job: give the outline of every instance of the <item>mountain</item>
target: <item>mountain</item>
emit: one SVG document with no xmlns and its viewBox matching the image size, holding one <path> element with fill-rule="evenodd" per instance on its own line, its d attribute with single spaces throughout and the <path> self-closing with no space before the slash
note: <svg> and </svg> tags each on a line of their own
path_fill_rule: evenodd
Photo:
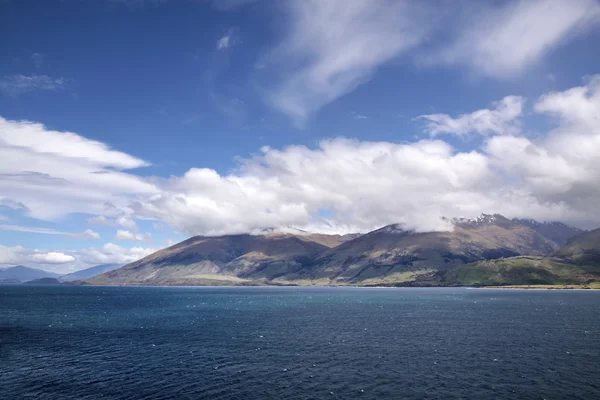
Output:
<svg viewBox="0 0 600 400">
<path fill-rule="evenodd" d="M 330 248 L 304 235 L 274 233 L 263 235 L 233 235 L 214 237 L 194 237 L 170 247 L 156 252 L 140 260 L 117 269 L 86 280 L 87 283 L 98 284 L 165 285 L 210 285 L 253 284 L 260 283 L 278 276 L 292 273 L 311 264 L 315 257 Z"/>
<path fill-rule="evenodd" d="M 541 222 L 531 219 L 519 219 L 515 218 L 511 221 L 528 226 L 548 239 L 551 240 L 560 246 L 564 246 L 568 240 L 583 233 L 584 231 L 578 228 L 570 226 L 560 222 Z"/>
<path fill-rule="evenodd" d="M 600 265 L 600 229 L 595 229 L 597 230 L 588 231 L 570 239 L 567 244 L 555 253 L 555 256 L 563 259 L 569 262 L 577 264 L 591 264 Z"/>
<path fill-rule="evenodd" d="M 454 226 L 453 231 L 418 233 L 402 229 L 400 225 L 390 225 L 351 240 L 323 253 L 309 267 L 276 279 L 282 282 L 291 283 L 295 281 L 310 282 L 321 284 L 360 284 L 395 283 L 413 280 L 422 275 L 428 275 L 437 271 L 481 260 L 522 255 L 546 255 L 555 250 L 557 245 L 529 227 L 512 221 L 500 215 L 483 214 L 480 218 L 472 219 L 455 219 L 451 221 Z"/>
<path fill-rule="evenodd" d="M 479 261 L 461 266 L 445 271 L 438 271 L 428 275 L 419 276 L 409 285 L 420 286 L 443 285 L 534 285 L 576 285 L 600 288 L 600 228 L 592 231 L 582 233 L 568 240 L 567 244 L 548 256 L 542 257 L 523 256 Z"/>
<path fill-rule="evenodd" d="M 96 266 L 74 272 L 66 275 L 60 276 L 59 281 L 64 282 L 83 280 L 91 278 L 94 276 L 119 268 L 122 264 L 102 264 Z"/>
<path fill-rule="evenodd" d="M 22 282 L 20 280 L 16 279 L 0 279 L 0 285 L 8 285 L 21 284 Z"/>
<path fill-rule="evenodd" d="M 40 278 L 25 282 L 22 284 L 29 285 L 59 285 L 61 284 L 59 280 L 55 278 L 46 277 L 44 278 Z"/>
<path fill-rule="evenodd" d="M 269 233 L 261 235 L 231 235 L 215 237 L 194 237 L 118 269 L 84 280 L 92 284 L 141 285 L 211 285 L 294 284 L 326 285 L 333 284 L 397 284 L 435 275 L 439 272 L 477 261 L 525 255 L 542 256 L 555 252 L 558 245 L 525 224 L 510 220 L 498 214 L 484 214 L 478 218 L 449 220 L 454 230 L 445 232 L 416 232 L 405 230 L 400 225 L 390 225 L 366 234 L 349 236 L 279 233 Z"/>
<path fill-rule="evenodd" d="M 57 274 L 39 269 L 31 268 L 23 266 L 14 266 L 16 267 L 11 267 L 0 269 L 0 280 L 7 280 L 5 279 L 16 280 L 23 282 L 48 277 L 54 278 L 58 278 L 60 276 Z"/>
</svg>

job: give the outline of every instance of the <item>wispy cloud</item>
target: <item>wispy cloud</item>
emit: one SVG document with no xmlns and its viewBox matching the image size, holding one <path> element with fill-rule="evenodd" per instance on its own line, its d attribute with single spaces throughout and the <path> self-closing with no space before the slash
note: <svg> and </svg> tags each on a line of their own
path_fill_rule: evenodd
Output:
<svg viewBox="0 0 600 400">
<path fill-rule="evenodd" d="M 538 61 L 547 53 L 570 38 L 584 31 L 592 25 L 600 22 L 600 3 L 595 0 L 512 0 L 514 1 L 499 2 L 498 6 L 485 6 L 480 11 L 461 21 L 463 26 L 457 30 L 459 33 L 454 43 L 445 43 L 439 53 L 426 57 L 430 63 L 462 64 L 469 66 L 477 73 L 502 78 L 513 77 Z"/>
<path fill-rule="evenodd" d="M 35 227 L 16 225 L 4 224 L 0 224 L 0 230 L 1 230 L 32 233 L 54 235 L 60 235 L 70 239 L 93 240 L 99 240 L 100 238 L 99 234 L 91 229 L 87 229 L 83 232 L 79 233 L 71 233 L 60 231 L 50 228 Z"/>
<path fill-rule="evenodd" d="M 55 91 L 63 89 L 65 86 L 65 80 L 62 78 L 52 78 L 46 75 L 33 75 L 29 76 L 21 75 L 14 75 L 10 76 L 6 76 L 0 80 L 0 92 L 5 95 L 14 96 L 34 91 L 43 90 Z"/>
<path fill-rule="evenodd" d="M 428 11 L 417 2 L 407 1 L 367 0 L 304 0 L 287 2 L 290 28 L 281 44 L 261 63 L 276 66 L 280 74 L 275 85 L 266 87 L 267 101 L 275 107 L 295 119 L 301 125 L 311 113 L 368 81 L 377 67 L 408 50 L 422 41 L 431 24 L 423 23 Z"/>
<path fill-rule="evenodd" d="M 116 223 L 113 220 L 109 219 L 104 216 L 95 216 L 87 219 L 87 223 L 93 225 L 97 225 L 112 226 Z"/>
<path fill-rule="evenodd" d="M 228 35 L 226 35 L 217 40 L 216 47 L 219 50 L 225 49 L 229 47 L 230 45 L 230 36 Z"/>
<path fill-rule="evenodd" d="M 35 68 L 40 68 L 44 63 L 44 55 L 41 53 L 36 53 L 38 52 L 31 54 L 31 59 L 34 64 L 37 67 Z"/>
<path fill-rule="evenodd" d="M 99 240 L 101 239 L 100 234 L 90 229 L 86 229 L 86 230 L 80 233 L 75 234 L 71 234 L 65 235 L 69 238 L 83 240 Z"/>
</svg>

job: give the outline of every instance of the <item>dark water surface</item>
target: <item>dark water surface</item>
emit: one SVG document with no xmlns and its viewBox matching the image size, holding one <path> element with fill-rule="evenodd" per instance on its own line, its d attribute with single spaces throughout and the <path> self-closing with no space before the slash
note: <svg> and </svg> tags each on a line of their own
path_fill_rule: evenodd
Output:
<svg viewBox="0 0 600 400">
<path fill-rule="evenodd" d="M 600 399 L 600 291 L 529 291 L 468 289 L 253 288 L 145 288 L 0 286 L 0 399 L 293 399 Z"/>
</svg>

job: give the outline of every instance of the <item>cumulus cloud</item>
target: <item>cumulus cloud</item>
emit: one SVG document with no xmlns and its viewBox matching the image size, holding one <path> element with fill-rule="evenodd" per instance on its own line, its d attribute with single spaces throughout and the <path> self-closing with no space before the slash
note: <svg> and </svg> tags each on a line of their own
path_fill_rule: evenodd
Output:
<svg viewBox="0 0 600 400">
<path fill-rule="evenodd" d="M 158 250 L 154 248 L 145 248 L 139 247 L 125 248 L 112 243 L 106 243 L 100 248 L 90 248 L 81 250 L 76 254 L 80 262 L 86 265 L 107 264 L 105 263 L 126 264 L 138 260 Z"/>
<path fill-rule="evenodd" d="M 265 147 L 253 158 L 241 159 L 237 169 L 223 176 L 210 168 L 193 168 L 183 175 L 166 178 L 142 178 L 121 171 L 116 183 L 100 182 L 110 193 L 92 199 L 102 208 L 126 219 L 152 219 L 166 223 L 186 234 L 216 235 L 259 231 L 268 228 L 294 227 L 309 231 L 330 232 L 364 232 L 396 221 L 418 231 L 448 229 L 440 217 L 475 216 L 482 212 L 499 212 L 511 217 L 530 217 L 545 220 L 561 220 L 584 227 L 600 225 L 600 159 L 597 155 L 600 145 L 600 76 L 587 78 L 584 85 L 566 91 L 549 93 L 531 101 L 534 110 L 542 118 L 547 116 L 555 127 L 535 140 L 521 133 L 516 118 L 522 113 L 522 98 L 507 97 L 490 109 L 455 117 L 446 116 L 433 122 L 429 129 L 460 134 L 479 132 L 485 135 L 482 147 L 465 152 L 435 137 L 410 143 L 369 142 L 338 138 L 321 141 L 316 148 L 293 146 L 277 149 Z M 9 186 L 1 179 L 2 193 L 35 212 L 38 206 L 30 192 L 60 210 L 88 199 L 88 193 L 81 190 L 82 199 L 71 197 L 64 203 L 60 193 L 47 192 L 42 179 L 28 181 L 27 192 L 19 186 Z M 38 152 L 19 167 L 19 159 L 14 159 L 15 170 L 21 171 L 27 168 L 71 181 L 72 177 L 63 175 L 52 163 L 44 164 L 46 153 Z M 150 240 L 128 228 L 117 233 L 115 240 Z M 120 199 L 117 206 L 105 208 L 104 203 Z M 125 181 L 143 189 L 136 193 Z M 7 180 L 13 185 L 21 180 Z M 52 171 L 45 170 L 42 166 L 50 166 Z M 94 208 L 86 201 L 86 209 Z"/>
<path fill-rule="evenodd" d="M 455 134 L 459 136 L 466 136 L 474 133 L 483 135 L 515 133 L 521 130 L 517 120 L 523 114 L 524 98 L 517 96 L 507 96 L 499 102 L 495 103 L 491 109 L 482 109 L 468 114 L 464 114 L 454 118 L 447 114 L 435 114 L 423 115 L 417 118 L 426 121 L 425 130 L 430 136 L 434 136 L 445 133 L 450 134 Z"/>
<path fill-rule="evenodd" d="M 123 227 L 134 231 L 138 229 L 138 227 L 135 221 L 130 218 L 122 216 L 116 219 L 116 224 Z"/>
<path fill-rule="evenodd" d="M 30 76 L 20 75 L 14 75 L 10 76 L 6 76 L 0 80 L 0 93 L 5 95 L 14 96 L 38 90 L 46 90 L 53 91 L 63 89 L 65 85 L 65 80 L 62 78 L 52 78 L 46 75 L 34 75 Z"/>
<path fill-rule="evenodd" d="M 266 88 L 268 102 L 300 123 L 314 111 L 366 82 L 377 67 L 415 46 L 423 39 L 431 24 L 422 23 L 428 13 L 418 2 L 378 0 L 335 0 L 329 1 L 311 0 L 286 2 L 290 28 L 281 44 L 261 63 L 276 67 L 281 73 L 275 85 Z"/>
<path fill-rule="evenodd" d="M 74 239 L 89 240 L 99 240 L 101 239 L 100 234 L 90 229 L 86 229 L 85 231 L 80 233 L 67 235 L 67 237 Z"/>
<path fill-rule="evenodd" d="M 49 266 L 71 263 L 75 261 L 75 257 L 61 252 L 46 252 L 38 250 L 30 250 L 20 246 L 9 247 L 0 245 L 0 265 L 20 265 L 39 264 Z"/>
<path fill-rule="evenodd" d="M 50 252 L 48 253 L 39 253 L 33 254 L 32 259 L 37 262 L 41 264 L 64 264 L 75 261 L 75 259 L 73 256 L 58 252 Z"/>
<path fill-rule="evenodd" d="M 128 241 L 133 241 L 148 242 L 152 241 L 152 235 L 148 232 L 141 234 L 136 234 L 126 230 L 117 230 L 117 231 L 113 240 Z"/>
<path fill-rule="evenodd" d="M 541 59 L 547 53 L 598 22 L 600 15 L 600 4 L 595 0 L 513 0 L 499 3 L 495 6 L 487 6 L 468 16 L 464 16 L 457 21 L 462 24 L 454 44 L 449 45 L 445 44 L 442 50 L 437 54 L 427 56 L 430 62 L 441 62 L 451 64 L 464 64 L 470 66 L 478 73 L 501 78 L 507 78 L 518 74 Z"/>
</svg>

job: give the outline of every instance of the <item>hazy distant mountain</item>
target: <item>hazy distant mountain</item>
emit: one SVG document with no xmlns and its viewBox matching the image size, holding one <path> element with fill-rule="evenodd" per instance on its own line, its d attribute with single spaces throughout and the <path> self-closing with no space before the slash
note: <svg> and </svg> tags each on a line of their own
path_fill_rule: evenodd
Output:
<svg viewBox="0 0 600 400">
<path fill-rule="evenodd" d="M 0 279 L 0 285 L 5 285 L 9 284 L 11 285 L 15 284 L 19 284 L 23 283 L 19 280 L 17 279 Z"/>
<path fill-rule="evenodd" d="M 48 277 L 54 278 L 58 278 L 60 276 L 54 273 L 38 269 L 22 266 L 14 266 L 16 267 L 11 267 L 0 269 L 0 280 L 10 279 L 15 280 L 22 282 Z"/>
<path fill-rule="evenodd" d="M 560 222 L 541 222 L 531 219 L 515 219 L 511 220 L 513 221 L 528 226 L 544 236 L 548 239 L 552 240 L 560 246 L 564 246 L 568 240 L 583 233 L 584 231 L 578 228 L 570 226 Z"/>
<path fill-rule="evenodd" d="M 59 280 L 55 278 L 46 277 L 44 278 L 40 278 L 25 282 L 22 284 L 29 285 L 59 285 L 60 281 Z"/>
<path fill-rule="evenodd" d="M 119 268 L 122 264 L 102 264 L 74 272 L 66 275 L 60 276 L 59 281 L 64 282 L 83 280 L 88 279 L 100 274 L 106 272 Z"/>
</svg>

